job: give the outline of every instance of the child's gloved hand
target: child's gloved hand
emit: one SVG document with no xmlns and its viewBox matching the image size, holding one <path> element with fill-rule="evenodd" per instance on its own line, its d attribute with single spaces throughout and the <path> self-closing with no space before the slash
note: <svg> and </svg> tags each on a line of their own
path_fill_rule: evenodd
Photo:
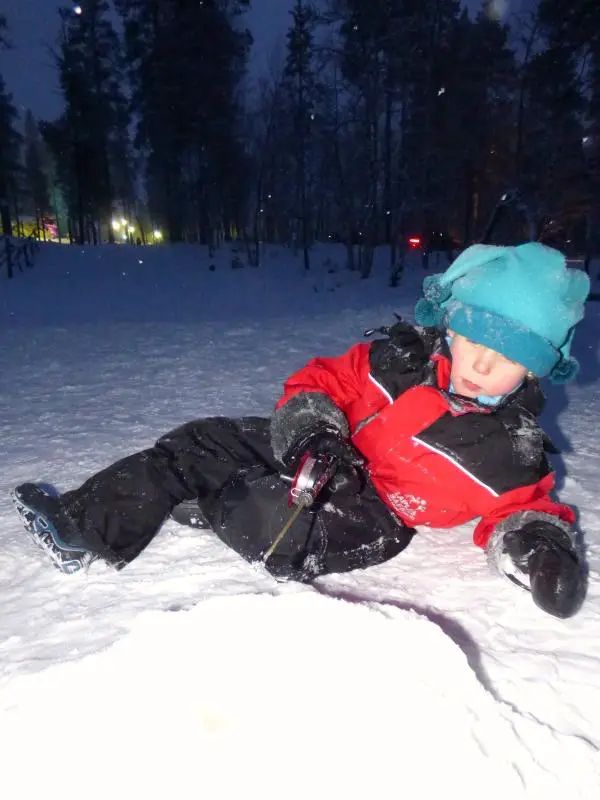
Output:
<svg viewBox="0 0 600 800">
<path fill-rule="evenodd" d="M 314 429 L 296 440 L 284 455 L 282 461 L 294 476 L 293 483 L 295 484 L 298 478 L 298 472 L 303 469 L 304 457 L 308 455 L 315 457 L 326 455 L 333 458 L 334 474 L 325 487 L 329 493 L 343 491 L 349 493 L 359 493 L 364 487 L 364 476 L 359 468 L 365 463 L 362 457 L 349 441 L 336 430 L 324 426 L 318 429 Z"/>
<path fill-rule="evenodd" d="M 335 474 L 328 487 L 331 492 L 359 493 L 364 486 L 364 477 L 360 468 L 364 465 L 365 461 L 358 451 L 338 432 L 329 428 L 321 428 L 312 432 L 296 441 L 284 456 L 284 462 L 292 471 L 296 470 L 307 452 L 313 456 L 325 454 L 335 457 L 336 463 Z"/>
<path fill-rule="evenodd" d="M 306 451 L 312 455 L 327 454 L 335 457 L 341 466 L 352 467 L 358 467 L 364 465 L 364 459 L 348 440 L 342 437 L 340 433 L 330 428 L 316 429 L 294 442 L 283 458 L 283 463 L 293 469 L 297 466 Z"/>
<path fill-rule="evenodd" d="M 556 617 L 565 618 L 573 616 L 580 608 L 584 598 L 585 588 L 580 562 L 569 537 L 562 529 L 548 522 L 540 520 L 526 524 L 523 528 L 506 533 L 503 541 L 504 549 L 518 570 L 529 575 L 531 592 L 534 602 L 543 610 Z"/>
</svg>

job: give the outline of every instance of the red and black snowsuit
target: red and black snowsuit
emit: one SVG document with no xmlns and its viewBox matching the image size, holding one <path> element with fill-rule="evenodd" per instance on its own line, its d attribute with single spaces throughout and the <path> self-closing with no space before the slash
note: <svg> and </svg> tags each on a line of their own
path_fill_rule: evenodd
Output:
<svg viewBox="0 0 600 800">
<path fill-rule="evenodd" d="M 416 329 L 402 322 L 390 328 L 387 338 L 353 346 L 346 354 L 336 358 L 315 358 L 288 379 L 272 424 L 276 453 L 285 449 L 304 427 L 316 424 L 320 418 L 349 438 L 366 460 L 368 474 L 379 496 L 405 524 L 450 527 L 481 517 L 473 535 L 476 544 L 485 548 L 496 526 L 514 514 L 528 511 L 552 515 L 568 524 L 574 521 L 573 509 L 550 499 L 555 479 L 544 452 L 551 445 L 536 421 L 544 402 L 537 380 L 527 380 L 521 388 L 498 406 L 491 407 L 448 393 L 451 363 L 446 341 L 437 331 Z"/>
<path fill-rule="evenodd" d="M 552 501 L 553 476 L 544 452 L 548 441 L 535 421 L 544 401 L 536 381 L 529 381 L 493 410 L 448 393 L 450 358 L 441 333 L 397 323 L 380 339 L 357 345 L 338 358 L 316 358 L 287 380 L 284 393 L 271 418 L 210 418 L 191 421 L 160 438 L 154 446 L 119 461 L 58 498 L 57 523 L 66 546 L 88 549 L 118 567 L 132 561 L 152 540 L 164 521 L 184 502 L 227 544 L 250 562 L 260 560 L 290 515 L 284 455 L 313 431 L 325 427 L 349 438 L 366 459 L 365 472 L 334 490 L 327 488 L 312 508 L 302 514 L 265 565 L 274 575 L 306 581 L 326 572 L 340 572 L 382 563 L 400 553 L 410 542 L 416 525 L 450 527 L 481 516 L 475 532 L 475 543 L 484 547 L 497 534 L 520 527 L 525 520 L 541 517 L 567 529 L 575 516 L 569 507 Z"/>
</svg>

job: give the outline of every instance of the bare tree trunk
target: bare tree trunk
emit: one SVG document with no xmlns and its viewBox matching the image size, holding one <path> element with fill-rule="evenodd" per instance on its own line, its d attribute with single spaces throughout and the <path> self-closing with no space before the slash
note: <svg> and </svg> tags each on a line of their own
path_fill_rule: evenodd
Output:
<svg viewBox="0 0 600 800">
<path fill-rule="evenodd" d="M 364 238 L 361 250 L 360 270 L 362 280 L 370 276 L 373 266 L 375 243 L 377 236 L 377 223 L 380 218 L 378 209 L 379 160 L 378 117 L 379 101 L 379 73 L 378 68 L 367 88 L 368 95 L 365 99 L 365 121 L 366 145 L 369 155 L 367 179 L 368 190 L 366 194 L 367 204 L 367 212 L 365 216 L 365 225 Z"/>
<path fill-rule="evenodd" d="M 518 187 L 522 176 L 523 162 L 522 164 L 525 120 L 525 111 L 526 89 L 525 75 L 526 69 L 529 63 L 538 32 L 538 20 L 536 14 L 529 35 L 526 40 L 523 58 L 521 65 L 521 74 L 519 82 L 516 129 L 516 137 L 513 164 L 514 175 L 513 184 Z"/>
<path fill-rule="evenodd" d="M 584 268 L 586 273 L 590 276 L 590 266 L 593 255 L 592 234 L 592 214 L 591 209 L 588 209 L 586 216 L 585 241 L 585 251 Z"/>
<path fill-rule="evenodd" d="M 20 218 L 20 214 L 18 200 L 15 192 L 13 201 L 14 203 L 14 214 L 16 226 L 19 235 L 23 235 L 24 233 Z M 36 218 L 37 216 L 37 209 L 36 211 Z"/>
<path fill-rule="evenodd" d="M 108 242 L 112 244 L 115 240 L 111 222 L 112 218 L 112 184 L 107 147 L 106 131 L 100 133 L 102 140 L 100 143 L 101 150 L 100 154 L 102 174 L 104 183 L 105 198 L 107 205 L 105 210 L 107 214 Z M 93 66 L 94 84 L 96 99 L 98 103 L 102 102 L 101 82 L 99 60 L 96 35 L 95 17 L 92 16 L 91 32 L 93 55 Z"/>
<path fill-rule="evenodd" d="M 375 250 L 373 242 L 369 241 L 362 246 L 360 270 L 361 279 L 367 279 L 371 274 L 374 261 L 374 256 Z"/>
<path fill-rule="evenodd" d="M 385 240 L 387 244 L 392 245 L 392 134 L 393 95 L 390 87 L 388 86 L 385 97 L 385 116 L 384 139 L 384 202 L 383 202 L 385 233 Z M 387 78 L 388 84 L 390 79 Z"/>
<path fill-rule="evenodd" d="M 136 213 L 135 217 L 138 227 L 140 231 L 140 236 L 142 244 L 145 245 L 147 244 L 147 240 L 143 223 L 139 216 Z"/>
<path fill-rule="evenodd" d="M 6 186 L 0 186 L 0 217 L 2 224 L 2 233 L 6 236 L 12 236 L 12 229 L 10 209 L 8 197 L 8 192 Z"/>
<path fill-rule="evenodd" d="M 348 229 L 346 241 L 347 267 L 349 271 L 356 271 L 355 257 L 355 253 L 354 246 L 352 240 L 352 232 Z"/>
<path fill-rule="evenodd" d="M 77 183 L 77 200 L 76 204 L 77 214 L 77 224 L 78 228 L 77 243 L 81 245 L 85 244 L 85 217 L 83 200 L 81 186 L 80 187 L 79 175 L 76 179 Z"/>
</svg>

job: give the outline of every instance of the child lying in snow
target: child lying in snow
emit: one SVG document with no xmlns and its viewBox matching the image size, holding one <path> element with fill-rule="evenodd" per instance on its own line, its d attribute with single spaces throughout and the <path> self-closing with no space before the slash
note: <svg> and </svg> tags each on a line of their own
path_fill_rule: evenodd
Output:
<svg viewBox="0 0 600 800">
<path fill-rule="evenodd" d="M 414 315 L 420 328 L 401 322 L 380 331 L 385 337 L 356 345 L 339 358 L 315 358 L 290 378 L 271 418 L 209 418 L 190 422 L 160 438 L 154 447 L 127 457 L 88 479 L 80 488 L 55 497 L 38 484 L 26 483 L 14 490 L 14 503 L 27 529 L 61 571 L 74 572 L 101 558 L 119 568 L 133 560 L 151 541 L 172 511 L 176 519 L 184 502 L 195 507 L 188 523 L 210 528 L 228 545 L 251 562 L 263 559 L 289 515 L 289 482 L 307 453 L 332 455 L 338 470 L 309 510 L 304 511 L 265 562 L 274 576 L 308 582 L 320 575 L 376 565 L 397 555 L 410 543 L 416 525 L 452 527 L 481 516 L 474 534 L 474 543 L 487 550 L 490 564 L 517 585 L 530 591 L 537 606 L 560 618 L 574 615 L 583 601 L 584 582 L 572 535 L 573 509 L 550 498 L 554 478 L 545 454 L 551 445 L 536 421 L 544 402 L 537 378 L 566 382 L 574 376 L 578 363 L 569 355 L 575 325 L 582 319 L 589 286 L 587 274 L 568 268 L 562 254 L 535 242 L 515 247 L 471 246 L 442 274 L 428 277 Z"/>
</svg>

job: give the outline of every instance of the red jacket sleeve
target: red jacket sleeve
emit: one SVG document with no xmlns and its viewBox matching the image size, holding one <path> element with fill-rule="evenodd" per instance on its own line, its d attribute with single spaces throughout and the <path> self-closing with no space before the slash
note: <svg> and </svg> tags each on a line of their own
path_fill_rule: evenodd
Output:
<svg viewBox="0 0 600 800">
<path fill-rule="evenodd" d="M 368 378 L 369 368 L 369 344 L 361 343 L 354 346 L 344 354 L 338 357 L 330 357 L 314 358 L 302 368 L 287 379 L 284 385 L 284 393 L 276 405 L 277 410 L 292 397 L 301 392 L 318 392 L 326 394 L 341 411 L 345 412 L 348 405 L 357 399 L 362 393 L 365 382 Z"/>
<path fill-rule="evenodd" d="M 570 506 L 555 501 L 549 496 L 554 486 L 554 474 L 550 473 L 537 483 L 507 492 L 496 498 L 489 504 L 475 529 L 473 537 L 474 543 L 480 547 L 485 548 L 496 526 L 513 514 L 525 511 L 534 511 L 555 516 L 564 523 L 572 524 L 575 520 L 575 513 Z"/>
</svg>

